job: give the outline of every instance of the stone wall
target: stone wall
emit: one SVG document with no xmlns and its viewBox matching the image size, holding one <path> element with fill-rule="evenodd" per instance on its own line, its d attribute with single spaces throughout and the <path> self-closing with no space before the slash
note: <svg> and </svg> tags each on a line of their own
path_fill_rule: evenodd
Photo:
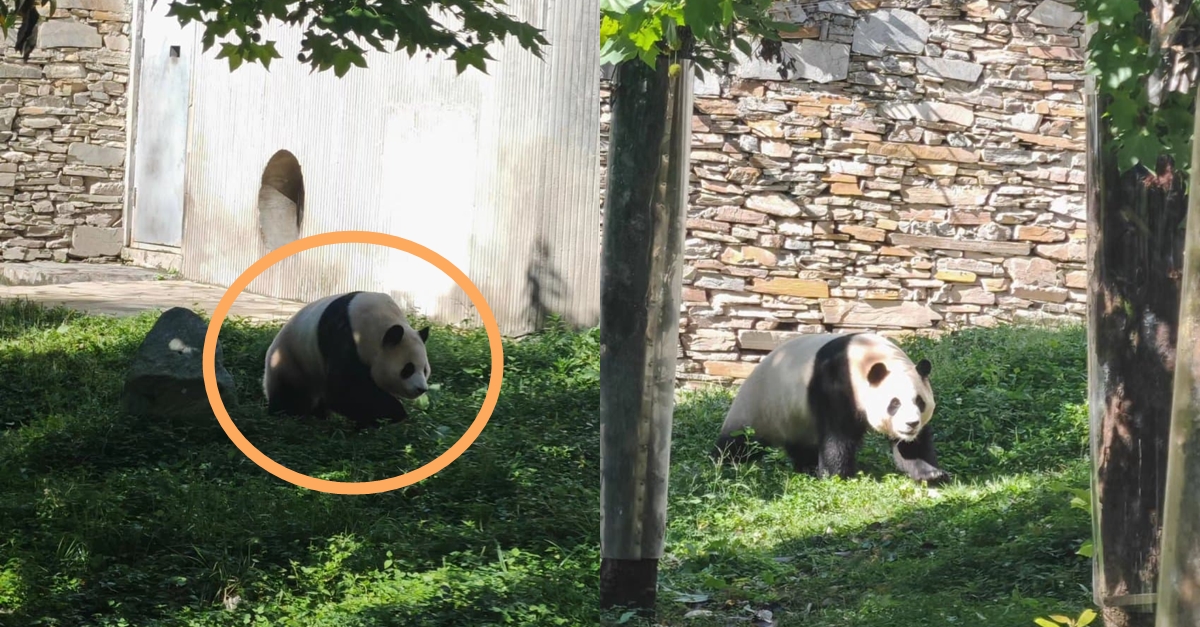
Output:
<svg viewBox="0 0 1200 627">
<path fill-rule="evenodd" d="M 1084 140 L 1082 18 L 1072 7 L 1052 1 L 858 0 L 780 3 L 781 15 L 795 24 L 784 50 L 793 63 L 781 79 L 778 68 L 745 60 L 722 76 L 697 81 L 693 149 L 693 188 L 688 215 L 680 377 L 684 385 L 740 379 L 775 345 L 799 332 L 868 329 L 889 333 L 936 333 L 945 329 L 1043 319 L 1081 321 L 1085 318 Z"/>
<path fill-rule="evenodd" d="M 126 133 L 126 93 L 130 63 L 130 7 L 122 0 L 59 0 L 53 18 L 39 25 L 37 46 L 26 63 L 12 47 L 13 28 L 0 60 L 0 201 L 3 205 L 4 226 L 0 229 L 0 256 L 7 261 L 87 259 L 112 260 L 119 256 L 123 239 L 121 226 Z"/>
</svg>

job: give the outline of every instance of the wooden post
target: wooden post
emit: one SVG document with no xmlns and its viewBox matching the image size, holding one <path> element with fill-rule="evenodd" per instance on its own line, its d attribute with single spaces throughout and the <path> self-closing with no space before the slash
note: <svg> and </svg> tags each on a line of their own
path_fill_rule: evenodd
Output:
<svg viewBox="0 0 1200 627">
<path fill-rule="evenodd" d="M 1154 173 L 1140 167 L 1120 174 L 1102 115 L 1106 103 L 1098 99 L 1090 76 L 1087 83 L 1089 313 L 1088 322 L 1089 407 L 1091 430 L 1094 553 L 1093 594 L 1107 627 L 1153 627 L 1168 429 L 1170 421 L 1183 244 L 1187 200 L 1170 158 L 1160 157 Z"/>
<path fill-rule="evenodd" d="M 1200 197 L 1191 196 L 1188 212 L 1175 376 L 1165 489 L 1156 627 L 1193 627 L 1200 624 L 1200 499 L 1196 498 L 1200 491 L 1200 348 L 1197 344 L 1200 340 Z M 1194 165 L 1188 191 L 1195 190 L 1200 182 L 1200 172 Z M 1193 140 L 1192 164 L 1200 164 L 1200 142 Z M 1193 138 L 1200 137 L 1200 116 L 1194 124 Z"/>
<path fill-rule="evenodd" d="M 683 62 L 678 73 L 671 77 L 667 58 L 660 58 L 655 69 L 636 59 L 617 65 L 612 92 L 612 113 L 602 257 L 600 332 L 601 336 L 600 422 L 601 426 L 601 547 L 600 600 L 602 609 L 632 608 L 652 617 L 656 600 L 657 566 L 664 544 L 682 276 L 682 256 L 689 181 L 692 105 L 692 63 Z"/>
</svg>

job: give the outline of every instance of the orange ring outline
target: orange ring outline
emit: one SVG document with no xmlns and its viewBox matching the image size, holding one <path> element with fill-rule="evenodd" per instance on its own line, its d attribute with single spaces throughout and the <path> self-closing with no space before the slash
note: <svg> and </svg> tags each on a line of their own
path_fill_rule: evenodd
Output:
<svg viewBox="0 0 1200 627">
<path fill-rule="evenodd" d="M 202 355 L 202 372 L 207 396 L 219 423 L 236 446 L 248 457 L 266 471 L 279 478 L 301 487 L 332 494 L 373 494 L 394 490 L 414 484 L 442 470 L 464 453 L 483 430 L 495 409 L 502 385 L 504 362 L 500 332 L 495 316 L 483 295 L 470 279 L 452 263 L 427 247 L 399 237 L 370 231 L 333 231 L 319 234 L 293 241 L 272 251 L 244 271 L 227 290 L 215 309 L 207 330 Z M 236 427 L 224 406 L 217 386 L 215 368 L 215 349 L 221 326 L 236 299 L 250 283 L 268 268 L 288 257 L 315 247 L 341 243 L 364 243 L 385 246 L 415 255 L 437 267 L 453 279 L 467 294 L 475 306 L 487 332 L 492 358 L 491 373 L 486 395 L 478 415 L 462 437 L 443 454 L 415 470 L 387 479 L 363 482 L 343 482 L 320 479 L 296 472 L 276 462 L 254 447 Z"/>
</svg>

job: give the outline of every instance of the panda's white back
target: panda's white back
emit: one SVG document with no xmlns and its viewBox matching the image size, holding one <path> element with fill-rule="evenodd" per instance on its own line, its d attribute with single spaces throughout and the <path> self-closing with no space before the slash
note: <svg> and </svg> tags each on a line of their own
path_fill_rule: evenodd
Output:
<svg viewBox="0 0 1200 627">
<path fill-rule="evenodd" d="M 804 434 L 808 444 L 816 444 L 817 431 L 808 396 L 808 386 L 812 379 L 817 352 L 829 342 L 843 336 L 840 334 L 823 333 L 802 335 L 780 344 L 761 361 L 742 384 L 722 426 L 722 434 L 728 434 L 753 424 L 755 437 L 772 446 L 781 445 L 792 440 L 796 434 Z"/>
<path fill-rule="evenodd" d="M 263 384 L 265 395 L 268 376 L 272 370 L 283 369 L 300 374 L 304 379 L 318 385 L 325 380 L 324 363 L 318 340 L 318 327 L 322 315 L 330 303 L 342 295 L 336 293 L 303 306 L 281 329 L 266 352 Z"/>
</svg>

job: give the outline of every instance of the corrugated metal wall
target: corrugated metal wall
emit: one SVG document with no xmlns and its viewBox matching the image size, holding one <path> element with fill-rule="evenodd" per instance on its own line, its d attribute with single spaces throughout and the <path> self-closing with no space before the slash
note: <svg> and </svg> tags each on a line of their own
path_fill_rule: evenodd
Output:
<svg viewBox="0 0 1200 627">
<path fill-rule="evenodd" d="M 329 74 L 313 74 L 295 60 L 300 33 L 275 24 L 271 33 L 284 57 L 267 70 L 254 65 L 231 72 L 214 49 L 195 62 L 182 271 L 189 278 L 226 286 L 268 251 L 259 232 L 257 202 L 263 168 L 275 151 L 288 150 L 298 158 L 304 177 L 304 216 L 300 236 L 348 228 L 379 231 L 412 239 L 440 253 L 466 272 L 486 296 L 505 334 L 518 335 L 532 331 L 539 311 L 557 312 L 576 324 L 597 324 L 599 304 L 598 125 L 598 12 L 595 0 L 568 2 L 521 0 L 509 4 L 516 14 L 545 29 L 551 44 L 542 62 L 513 44 L 497 52 L 488 77 L 472 70 L 458 77 L 451 62 L 410 59 L 403 53 L 370 55 L 368 71 L 355 70 L 340 80 Z M 329 293 L 358 289 L 389 291 L 443 323 L 475 319 L 468 298 L 438 269 L 410 255 L 373 246 L 343 245 L 313 249 L 275 266 L 251 285 L 251 292 L 309 302 Z"/>
</svg>

